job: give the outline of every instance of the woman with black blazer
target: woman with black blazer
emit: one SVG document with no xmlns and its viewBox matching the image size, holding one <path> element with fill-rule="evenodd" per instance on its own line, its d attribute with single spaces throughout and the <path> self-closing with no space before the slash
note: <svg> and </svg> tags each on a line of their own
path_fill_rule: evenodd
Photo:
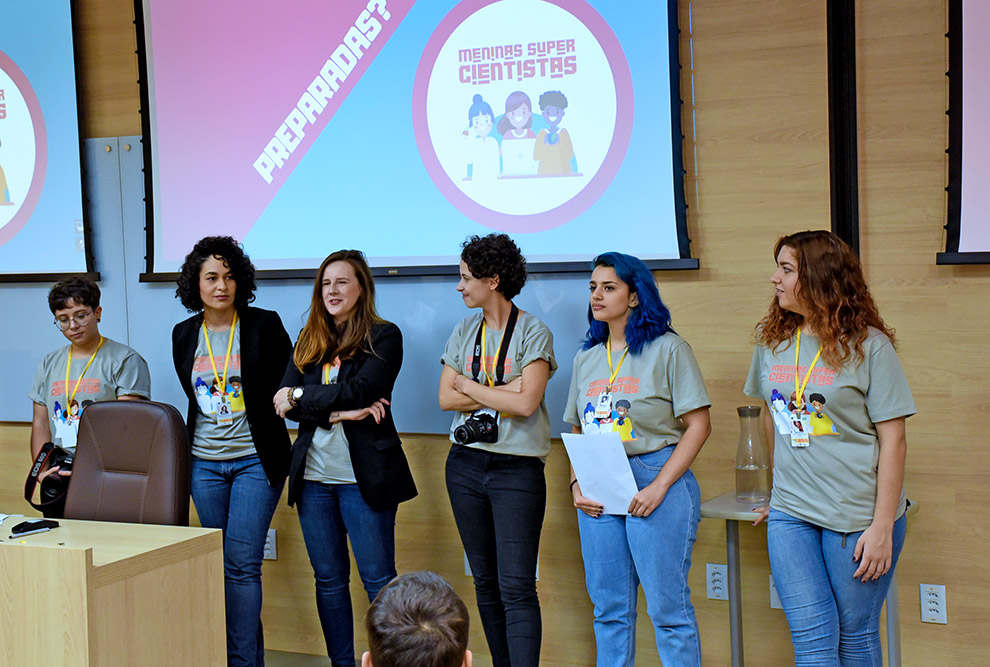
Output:
<svg viewBox="0 0 990 667">
<path fill-rule="evenodd" d="M 397 504 L 416 496 L 416 489 L 388 406 L 402 359 L 402 340 L 399 328 L 377 316 L 373 279 L 362 252 L 342 249 L 326 258 L 317 273 L 308 321 L 301 332 L 274 403 L 278 414 L 299 422 L 298 438 L 293 446 L 289 477 L 289 505 L 297 503 L 301 527 L 316 580 L 317 606 L 332 666 L 355 666 L 353 619 L 349 589 L 348 536 L 369 601 L 396 575 L 394 529 Z"/>
<path fill-rule="evenodd" d="M 268 528 L 283 489 L 288 468 L 290 443 L 284 420 L 273 409 L 270 398 L 277 390 L 291 351 L 291 341 L 277 313 L 247 306 L 255 297 L 254 267 L 237 242 L 232 237 L 206 237 L 198 242 L 182 264 L 176 295 L 193 316 L 175 326 L 172 335 L 174 365 L 180 382 L 188 398 L 187 426 L 192 446 L 191 494 L 202 526 L 223 529 L 228 665 L 264 665 L 264 650 L 260 615 L 262 604 L 261 565 Z"/>
</svg>

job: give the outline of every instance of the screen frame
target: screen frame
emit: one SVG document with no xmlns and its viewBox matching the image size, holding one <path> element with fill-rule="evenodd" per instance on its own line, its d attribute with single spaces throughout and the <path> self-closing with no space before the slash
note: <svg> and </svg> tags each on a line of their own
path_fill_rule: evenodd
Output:
<svg viewBox="0 0 990 667">
<path fill-rule="evenodd" d="M 687 206 L 684 184 L 685 169 L 683 155 L 682 109 L 679 43 L 678 0 L 665 0 L 668 42 L 668 73 L 670 101 L 671 152 L 673 180 L 673 208 L 679 257 L 675 259 L 651 259 L 643 261 L 652 270 L 700 270 L 700 260 L 691 257 L 690 247 L 691 241 L 687 226 Z M 134 0 L 140 90 L 146 214 L 146 270 L 138 276 L 141 283 L 174 282 L 179 273 L 155 271 L 154 260 L 155 256 L 154 165 L 152 151 L 151 107 L 145 20 L 146 5 L 155 0 Z M 375 265 L 370 267 L 374 277 L 425 276 L 441 276 L 458 275 L 459 268 L 455 263 L 406 266 Z M 589 266 L 587 261 L 563 262 L 527 262 L 527 270 L 532 273 L 563 273 L 586 272 Z M 318 265 L 303 269 L 265 269 L 256 271 L 255 275 L 258 280 L 311 279 Z"/>
<path fill-rule="evenodd" d="M 81 208 L 85 265 L 85 272 L 62 272 L 0 273 L 0 283 L 52 283 L 73 276 L 83 276 L 97 282 L 101 279 L 99 272 L 95 270 L 95 259 L 92 244 L 91 224 L 88 206 L 90 200 L 86 177 L 88 170 L 86 170 L 83 129 L 83 99 L 80 82 L 80 73 L 84 70 L 79 42 L 81 32 L 79 19 L 81 12 L 79 0 L 69 0 L 68 5 L 73 45 L 73 74 L 75 85 L 76 123 L 76 132 L 78 140 Z"/>
<path fill-rule="evenodd" d="M 937 253 L 936 265 L 977 264 L 990 264 L 990 252 L 960 252 L 962 192 L 963 110 L 963 16 L 962 0 L 948 0 L 948 30 L 946 34 L 949 55 L 948 84 L 948 105 L 947 114 L 949 119 L 948 172 L 946 191 L 947 209 L 945 228 L 945 251 Z"/>
</svg>

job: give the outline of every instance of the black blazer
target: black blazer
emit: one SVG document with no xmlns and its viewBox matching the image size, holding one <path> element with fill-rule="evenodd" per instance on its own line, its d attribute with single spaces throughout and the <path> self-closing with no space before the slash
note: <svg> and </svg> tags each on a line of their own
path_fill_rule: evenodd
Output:
<svg viewBox="0 0 990 667">
<path fill-rule="evenodd" d="M 287 417 L 299 422 L 298 437 L 293 445 L 289 477 L 289 505 L 295 504 L 303 477 L 307 453 L 317 427 L 330 428 L 329 415 L 334 411 L 365 408 L 383 397 L 391 401 L 392 390 L 402 362 L 402 335 L 397 325 L 385 322 L 373 326 L 371 334 L 372 353 L 364 350 L 341 362 L 336 384 L 322 385 L 322 361 L 301 373 L 291 360 L 282 380 L 282 387 L 304 386 L 304 393 L 297 407 L 289 411 Z M 399 503 L 414 498 L 417 492 L 390 410 L 386 410 L 385 416 L 378 425 L 370 415 L 361 421 L 341 421 L 348 442 L 351 461 L 358 487 L 365 502 L 377 511 L 395 509 Z"/>
<path fill-rule="evenodd" d="M 288 471 L 290 441 L 285 422 L 274 410 L 273 397 L 278 390 L 287 359 L 291 358 L 292 344 L 277 312 L 250 307 L 238 309 L 238 326 L 240 330 L 241 374 L 247 416 L 251 434 L 258 455 L 270 483 L 274 486 L 284 482 Z M 186 423 L 191 441 L 194 432 L 198 411 L 191 379 L 196 347 L 202 324 L 202 314 L 197 314 L 175 326 L 172 333 L 172 345 L 174 366 L 181 385 L 189 400 Z"/>
</svg>

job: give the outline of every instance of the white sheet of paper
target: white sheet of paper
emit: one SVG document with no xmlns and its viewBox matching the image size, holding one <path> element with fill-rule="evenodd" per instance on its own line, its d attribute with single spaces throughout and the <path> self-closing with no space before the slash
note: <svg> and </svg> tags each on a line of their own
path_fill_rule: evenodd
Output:
<svg viewBox="0 0 990 667">
<path fill-rule="evenodd" d="M 604 514 L 626 515 L 632 498 L 638 491 L 620 436 L 615 431 L 601 434 L 562 434 L 562 438 L 571 463 L 575 471 L 583 495 L 604 504 Z"/>
</svg>

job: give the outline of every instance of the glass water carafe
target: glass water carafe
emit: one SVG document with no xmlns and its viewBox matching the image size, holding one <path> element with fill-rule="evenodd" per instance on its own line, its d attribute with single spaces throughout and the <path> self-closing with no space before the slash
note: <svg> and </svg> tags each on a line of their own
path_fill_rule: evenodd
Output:
<svg viewBox="0 0 990 667">
<path fill-rule="evenodd" d="M 737 448 L 736 463 L 736 498 L 738 502 L 767 505 L 770 498 L 770 479 L 768 447 L 760 423 L 761 408 L 757 406 L 744 406 L 736 408 L 740 419 L 740 435 Z"/>
</svg>

